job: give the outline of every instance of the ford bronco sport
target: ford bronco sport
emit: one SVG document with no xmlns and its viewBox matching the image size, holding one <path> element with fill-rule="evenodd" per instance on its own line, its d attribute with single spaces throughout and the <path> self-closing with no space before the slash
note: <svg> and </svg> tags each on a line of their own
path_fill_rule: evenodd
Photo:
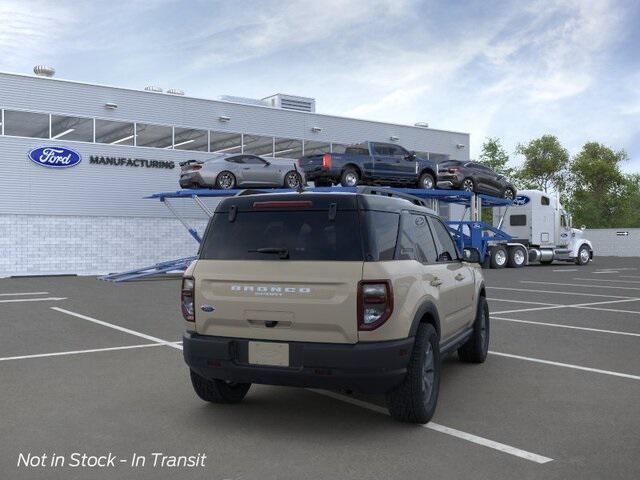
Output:
<svg viewBox="0 0 640 480">
<path fill-rule="evenodd" d="M 230 197 L 220 203 L 208 225 L 198 257 L 185 272 L 182 283 L 181 306 L 187 329 L 183 339 L 184 357 L 190 369 L 193 387 L 200 398 L 213 403 L 238 403 L 245 397 L 252 383 L 308 387 L 385 394 L 391 415 L 401 421 L 425 423 L 431 419 L 436 407 L 443 354 L 456 350 L 461 361 L 480 363 L 486 359 L 489 339 L 489 314 L 480 266 L 462 260 L 445 224 L 416 197 L 399 198 L 363 186 L 355 193 L 320 192 L 255 194 Z"/>
</svg>

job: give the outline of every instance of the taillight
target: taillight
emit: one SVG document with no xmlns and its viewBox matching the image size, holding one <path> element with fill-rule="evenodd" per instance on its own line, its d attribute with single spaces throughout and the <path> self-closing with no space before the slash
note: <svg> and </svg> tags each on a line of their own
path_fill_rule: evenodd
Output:
<svg viewBox="0 0 640 480">
<path fill-rule="evenodd" d="M 330 169 L 332 165 L 331 154 L 327 153 L 324 153 L 322 159 L 322 168 L 325 169 Z"/>
<path fill-rule="evenodd" d="M 181 297 L 181 309 L 183 316 L 186 321 L 193 322 L 195 321 L 194 312 L 194 291 L 195 279 L 188 277 L 182 278 Z"/>
<path fill-rule="evenodd" d="M 358 330 L 362 330 L 367 331 L 376 329 L 389 319 L 393 310 L 393 295 L 391 282 L 388 280 L 369 280 L 359 282 L 358 291 Z"/>
</svg>

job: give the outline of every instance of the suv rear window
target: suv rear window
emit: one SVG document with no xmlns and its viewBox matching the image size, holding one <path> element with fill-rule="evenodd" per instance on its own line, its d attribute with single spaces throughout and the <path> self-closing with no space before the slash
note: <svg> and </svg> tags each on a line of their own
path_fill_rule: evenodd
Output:
<svg viewBox="0 0 640 480">
<path fill-rule="evenodd" d="M 214 214 L 203 242 L 200 254 L 200 259 L 225 260 L 265 260 L 287 261 L 295 260 L 316 261 L 364 261 L 363 251 L 357 211 L 338 211 L 334 220 L 329 220 L 328 210 L 294 210 L 292 211 L 262 211 L 238 212 L 234 222 L 229 221 L 229 214 L 224 212 Z M 285 249 L 289 259 L 281 260 L 279 253 L 259 253 L 257 249 Z"/>
</svg>

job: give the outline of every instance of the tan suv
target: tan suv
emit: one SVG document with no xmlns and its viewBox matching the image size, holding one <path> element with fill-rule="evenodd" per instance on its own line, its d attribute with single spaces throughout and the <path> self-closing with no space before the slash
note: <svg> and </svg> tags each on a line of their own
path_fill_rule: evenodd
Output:
<svg viewBox="0 0 640 480">
<path fill-rule="evenodd" d="M 216 403 L 237 403 L 244 398 L 252 383 L 320 388 L 385 394 L 391 415 L 401 421 L 428 423 L 435 410 L 438 394 L 442 355 L 456 350 L 463 361 L 479 363 L 485 361 L 489 339 L 489 314 L 480 266 L 461 259 L 445 224 L 418 199 L 393 196 L 381 189 L 368 188 L 353 192 L 317 192 L 240 195 L 221 201 L 207 228 L 197 261 L 188 268 L 183 278 L 181 306 L 187 329 L 183 339 L 185 361 L 190 367 L 192 384 L 199 398 Z"/>
</svg>

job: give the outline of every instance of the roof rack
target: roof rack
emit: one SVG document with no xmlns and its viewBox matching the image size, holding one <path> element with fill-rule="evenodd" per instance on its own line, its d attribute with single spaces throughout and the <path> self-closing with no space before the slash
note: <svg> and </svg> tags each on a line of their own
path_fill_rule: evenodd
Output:
<svg viewBox="0 0 640 480">
<path fill-rule="evenodd" d="M 388 187 L 362 186 L 357 188 L 357 193 L 363 194 L 376 195 L 403 199 L 408 201 L 416 205 L 421 206 L 428 208 L 431 208 L 424 199 L 413 195 L 395 190 Z"/>
</svg>

